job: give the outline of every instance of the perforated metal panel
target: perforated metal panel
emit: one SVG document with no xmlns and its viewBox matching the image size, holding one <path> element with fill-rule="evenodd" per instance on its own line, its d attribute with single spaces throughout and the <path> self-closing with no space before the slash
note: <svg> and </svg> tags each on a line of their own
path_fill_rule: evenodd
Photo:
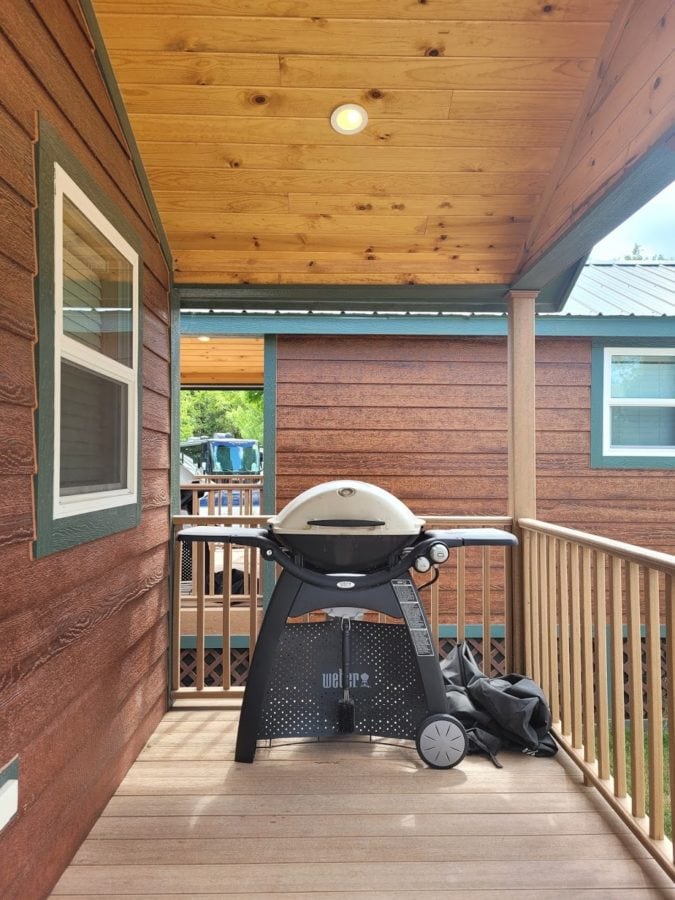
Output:
<svg viewBox="0 0 675 900">
<path fill-rule="evenodd" d="M 338 705 L 342 695 L 341 648 L 341 621 L 335 619 L 324 622 L 288 624 L 283 631 L 272 668 L 258 732 L 260 738 L 338 735 Z M 405 625 L 351 621 L 351 636 L 350 694 L 355 708 L 355 733 L 414 739 L 419 722 L 428 714 L 420 677 Z"/>
</svg>

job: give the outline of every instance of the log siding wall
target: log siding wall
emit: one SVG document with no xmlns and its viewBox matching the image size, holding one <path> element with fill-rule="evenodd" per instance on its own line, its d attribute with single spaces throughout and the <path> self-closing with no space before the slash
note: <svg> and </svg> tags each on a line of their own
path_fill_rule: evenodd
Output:
<svg viewBox="0 0 675 900">
<path fill-rule="evenodd" d="M 417 513 L 459 515 L 506 515 L 507 507 L 506 340 L 501 338 L 279 337 L 277 347 L 277 508 L 314 483 L 339 477 L 368 479 L 395 493 Z M 536 343 L 537 467 L 538 517 L 558 524 L 672 553 L 675 518 L 675 470 L 590 469 L 591 338 L 539 338 Z"/>
<path fill-rule="evenodd" d="M 168 274 L 155 230 L 138 184 L 117 118 L 95 63 L 86 25 L 76 2 L 47 2 L 37 7 L 26 0 L 5 0 L 0 7 L 0 53 L 3 75 L 0 85 L 0 478 L 0 767 L 19 755 L 19 815 L 0 835 L 0 896 L 7 899 L 46 896 L 166 709 L 167 691 L 167 639 L 169 516 L 169 331 Z M 33 279 L 36 272 L 34 147 L 38 112 L 44 116 L 141 238 L 143 258 L 143 346 L 142 519 L 140 527 L 36 560 L 31 557 L 34 536 L 33 476 L 37 469 L 33 414 L 37 403 L 34 354 L 37 339 Z"/>
</svg>

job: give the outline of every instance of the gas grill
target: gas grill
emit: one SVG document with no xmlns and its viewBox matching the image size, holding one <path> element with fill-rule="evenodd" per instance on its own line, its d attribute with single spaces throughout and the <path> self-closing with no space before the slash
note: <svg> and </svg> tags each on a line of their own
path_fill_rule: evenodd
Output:
<svg viewBox="0 0 675 900">
<path fill-rule="evenodd" d="M 466 753 L 466 735 L 460 723 L 447 713 L 445 690 L 434 642 L 411 570 L 424 573 L 448 560 L 450 548 L 475 545 L 514 545 L 517 539 L 508 532 L 490 528 L 430 530 L 397 497 L 374 485 L 350 479 L 323 483 L 299 495 L 262 528 L 200 526 L 183 529 L 177 537 L 184 542 L 203 541 L 258 547 L 264 560 L 277 562 L 282 568 L 263 619 L 250 667 L 241 713 L 235 755 L 238 762 L 253 762 L 258 740 L 286 737 L 316 737 L 362 734 L 415 740 L 420 757 L 431 767 L 448 768 L 458 764 Z M 329 613 L 325 621 L 288 622 L 318 610 Z M 395 622 L 364 621 L 365 612 L 383 613 Z"/>
</svg>

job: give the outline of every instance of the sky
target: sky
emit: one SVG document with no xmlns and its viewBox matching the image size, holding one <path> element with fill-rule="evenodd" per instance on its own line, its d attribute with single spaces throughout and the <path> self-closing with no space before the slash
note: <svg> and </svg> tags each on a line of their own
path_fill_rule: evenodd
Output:
<svg viewBox="0 0 675 900">
<path fill-rule="evenodd" d="M 667 259 L 675 261 L 675 181 L 596 245 L 591 253 L 589 262 L 610 261 L 631 254 L 636 242 L 641 246 L 641 255 L 648 259 L 660 253 Z"/>
</svg>

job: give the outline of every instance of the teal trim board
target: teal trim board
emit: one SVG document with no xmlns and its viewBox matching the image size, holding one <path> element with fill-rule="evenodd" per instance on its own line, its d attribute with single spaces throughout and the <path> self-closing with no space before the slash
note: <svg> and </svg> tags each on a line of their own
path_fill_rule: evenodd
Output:
<svg viewBox="0 0 675 900">
<path fill-rule="evenodd" d="M 178 297 L 173 289 L 169 293 L 170 305 L 170 411 L 171 421 L 169 477 L 170 495 L 168 533 L 173 535 L 172 516 L 180 512 L 180 472 L 179 461 L 180 439 L 180 315 Z M 173 706 L 173 693 L 171 687 L 173 683 L 174 656 L 169 645 L 167 649 L 168 680 L 167 685 L 168 706 Z M 170 599 L 174 596 L 174 556 L 178 551 L 174 539 L 170 540 L 169 581 L 168 589 Z M 169 634 L 173 633 L 174 612 L 172 601 L 168 609 L 168 624 Z"/>
<path fill-rule="evenodd" d="M 171 514 L 178 514 L 180 510 L 180 468 L 179 464 L 180 448 L 180 394 L 181 390 L 180 373 L 180 348 L 181 320 L 177 295 L 172 286 L 170 293 L 170 379 L 171 387 L 170 409 L 171 423 L 170 446 L 171 457 L 170 462 L 171 506 Z"/>
<path fill-rule="evenodd" d="M 615 346 L 626 346 L 637 349 L 642 348 L 648 349 L 661 347 L 669 349 L 675 348 L 675 339 L 636 339 L 637 335 L 620 338 L 593 341 L 591 363 L 591 469 L 636 469 L 667 470 L 675 468 L 675 456 L 605 456 L 603 450 L 604 404 L 604 348 Z"/>
<path fill-rule="evenodd" d="M 249 636 L 245 634 L 231 635 L 230 648 L 242 649 L 249 647 Z M 446 639 L 457 639 L 457 625 L 441 625 L 439 629 L 439 637 Z M 465 638 L 480 639 L 483 635 L 483 625 L 466 625 L 465 630 Z M 204 640 L 206 649 L 222 649 L 222 636 L 216 635 L 207 635 Z M 182 635 L 180 643 L 181 649 L 196 649 L 196 635 Z M 490 629 L 490 637 L 499 639 L 505 637 L 505 624 L 491 624 Z"/>
<path fill-rule="evenodd" d="M 483 635 L 483 627 L 481 623 L 474 625 L 466 625 L 464 629 L 464 634 L 465 638 L 476 639 L 482 639 Z M 457 639 L 458 633 L 457 625 L 439 625 L 439 637 L 448 639 Z M 489 629 L 491 638 L 503 639 L 506 633 L 504 624 L 491 624 Z"/>
<path fill-rule="evenodd" d="M 675 133 L 671 128 L 652 149 L 634 163 L 612 189 L 593 204 L 549 247 L 537 258 L 528 261 L 518 274 L 511 288 L 515 290 L 540 290 L 567 268 L 576 265 L 603 238 L 675 180 L 675 154 L 671 145 Z M 559 300 L 553 309 L 559 309 Z"/>
<path fill-rule="evenodd" d="M 507 284 L 485 285 L 307 285 L 270 285 L 182 284 L 178 287 L 182 309 L 249 310 L 342 310 L 370 312 L 377 309 L 403 311 L 421 311 L 440 310 L 462 312 L 502 312 L 505 308 L 504 296 L 509 289 Z"/>
<path fill-rule="evenodd" d="M 38 469 L 35 479 L 36 525 L 35 556 L 40 557 L 137 526 L 140 522 L 142 489 L 141 441 L 142 435 L 143 337 L 142 333 L 143 317 L 142 246 L 140 238 L 119 209 L 101 189 L 82 163 L 63 142 L 44 116 L 39 115 L 39 139 L 35 149 L 35 158 L 38 204 L 35 212 L 38 272 L 35 281 L 36 308 L 39 339 L 36 346 L 36 363 L 38 402 L 35 417 Z M 53 514 L 54 502 L 55 354 L 54 287 L 56 249 L 54 232 L 55 198 L 55 162 L 59 165 L 138 255 L 138 290 L 139 311 L 135 324 L 138 334 L 138 357 L 136 373 L 137 488 L 136 500 L 125 505 L 56 519 Z"/>
<path fill-rule="evenodd" d="M 264 456 L 263 468 L 264 472 L 264 482 L 261 512 L 266 515 L 274 515 L 276 511 L 276 403 L 277 381 L 277 341 L 275 335 L 266 335 L 264 341 L 264 359 L 263 416 L 264 438 L 263 444 Z M 262 572 L 263 606 L 267 608 L 275 583 L 275 564 L 263 560 Z"/>
<path fill-rule="evenodd" d="M 507 315 L 429 315 L 407 314 L 395 315 L 319 314 L 193 313 L 183 311 L 180 315 L 181 332 L 186 335 L 232 336 L 337 334 L 342 335 L 465 336 L 506 336 L 508 328 Z M 594 337 L 647 339 L 671 336 L 675 339 L 675 317 L 595 316 L 538 315 L 535 320 L 536 337 Z"/>
<path fill-rule="evenodd" d="M 4 830 L 7 826 L 17 818 L 20 812 L 20 796 L 19 781 L 20 771 L 19 756 L 14 756 L 0 771 L 0 832 Z"/>
<path fill-rule="evenodd" d="M 230 645 L 231 649 L 245 649 L 249 647 L 249 634 L 231 634 Z M 204 642 L 205 649 L 222 649 L 223 643 L 222 636 L 216 635 L 205 635 Z M 196 635 L 182 635 L 180 639 L 180 649 L 196 649 Z"/>
</svg>

